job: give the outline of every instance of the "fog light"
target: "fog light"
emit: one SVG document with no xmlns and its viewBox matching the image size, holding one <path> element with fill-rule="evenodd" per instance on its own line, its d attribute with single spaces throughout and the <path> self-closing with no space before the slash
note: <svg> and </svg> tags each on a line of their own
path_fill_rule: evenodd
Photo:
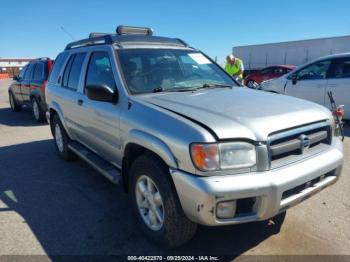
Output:
<svg viewBox="0 0 350 262">
<path fill-rule="evenodd" d="M 236 208 L 236 201 L 228 201 L 226 202 L 221 202 L 217 204 L 217 209 L 216 213 L 218 218 L 222 218 L 223 219 L 228 218 L 232 218 L 235 216 Z"/>
</svg>

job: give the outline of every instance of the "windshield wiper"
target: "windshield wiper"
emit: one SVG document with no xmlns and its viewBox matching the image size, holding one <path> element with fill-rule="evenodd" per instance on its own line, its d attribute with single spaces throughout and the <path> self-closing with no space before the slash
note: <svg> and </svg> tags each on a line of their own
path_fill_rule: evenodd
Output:
<svg viewBox="0 0 350 262">
<path fill-rule="evenodd" d="M 175 88 L 165 89 L 161 87 L 156 87 L 158 88 L 154 88 L 153 91 L 154 93 L 163 92 L 185 92 L 197 90 L 193 88 Z"/>
<path fill-rule="evenodd" d="M 232 88 L 233 86 L 234 85 L 224 84 L 212 84 L 206 83 L 201 86 L 197 87 L 186 88 L 186 87 L 179 88 L 175 88 L 165 89 L 161 87 L 157 87 L 153 89 L 153 93 L 164 92 L 191 92 L 202 89 L 217 88 Z"/>
<path fill-rule="evenodd" d="M 232 88 L 233 86 L 234 85 L 224 84 L 212 84 L 206 83 L 201 87 L 199 87 L 199 89 L 212 88 Z"/>
<path fill-rule="evenodd" d="M 155 93 L 162 92 L 165 90 L 161 87 L 157 87 L 152 90 L 154 94 Z"/>
</svg>

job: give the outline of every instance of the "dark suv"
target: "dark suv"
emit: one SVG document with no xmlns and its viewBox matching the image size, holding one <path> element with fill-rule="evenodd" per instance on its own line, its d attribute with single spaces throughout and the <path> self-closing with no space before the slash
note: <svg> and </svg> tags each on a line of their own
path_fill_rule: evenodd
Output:
<svg viewBox="0 0 350 262">
<path fill-rule="evenodd" d="M 45 120 L 45 113 L 47 109 L 45 98 L 45 88 L 48 76 L 54 62 L 48 58 L 39 58 L 34 60 L 33 60 L 25 66 L 22 70 L 19 75 L 14 77 L 13 80 L 16 80 L 9 86 L 9 99 L 12 111 L 16 111 L 17 112 L 21 110 L 23 106 L 28 106 L 32 108 L 33 116 L 37 122 L 41 122 Z"/>
</svg>

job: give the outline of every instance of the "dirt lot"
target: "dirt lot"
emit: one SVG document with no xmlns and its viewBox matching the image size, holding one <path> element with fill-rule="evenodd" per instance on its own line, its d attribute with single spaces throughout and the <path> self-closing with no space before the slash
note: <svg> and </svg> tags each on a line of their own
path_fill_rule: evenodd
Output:
<svg viewBox="0 0 350 262">
<path fill-rule="evenodd" d="M 0 255 L 11 254 L 82 255 L 104 255 L 108 254 L 123 255 L 163 255 L 168 253 L 158 248 L 141 234 L 132 215 L 127 201 L 128 197 L 119 186 L 113 185 L 82 161 L 65 162 L 56 155 L 48 125 L 37 125 L 28 110 L 17 113 L 10 112 L 7 94 L 8 81 L 0 80 Z M 276 221 L 276 225 L 269 225 L 265 222 L 226 227 L 214 228 L 200 227 L 196 236 L 189 244 L 171 252 L 175 254 L 185 254 L 224 255 L 231 259 L 243 254 L 266 255 L 277 254 L 281 255 L 306 254 L 350 254 L 350 158 L 350 128 L 346 128 L 347 135 L 344 146 L 346 156 L 342 176 L 337 184 L 295 207 L 289 210 L 282 226 Z"/>
</svg>

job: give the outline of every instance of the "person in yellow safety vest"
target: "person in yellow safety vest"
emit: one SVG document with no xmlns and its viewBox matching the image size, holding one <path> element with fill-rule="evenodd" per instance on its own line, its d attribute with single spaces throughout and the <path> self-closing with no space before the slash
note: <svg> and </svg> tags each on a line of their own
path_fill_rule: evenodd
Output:
<svg viewBox="0 0 350 262">
<path fill-rule="evenodd" d="M 233 56 L 232 54 L 231 54 L 227 56 L 226 59 L 225 71 L 237 81 L 242 85 L 243 83 L 243 78 L 244 66 L 242 60 Z"/>
</svg>

